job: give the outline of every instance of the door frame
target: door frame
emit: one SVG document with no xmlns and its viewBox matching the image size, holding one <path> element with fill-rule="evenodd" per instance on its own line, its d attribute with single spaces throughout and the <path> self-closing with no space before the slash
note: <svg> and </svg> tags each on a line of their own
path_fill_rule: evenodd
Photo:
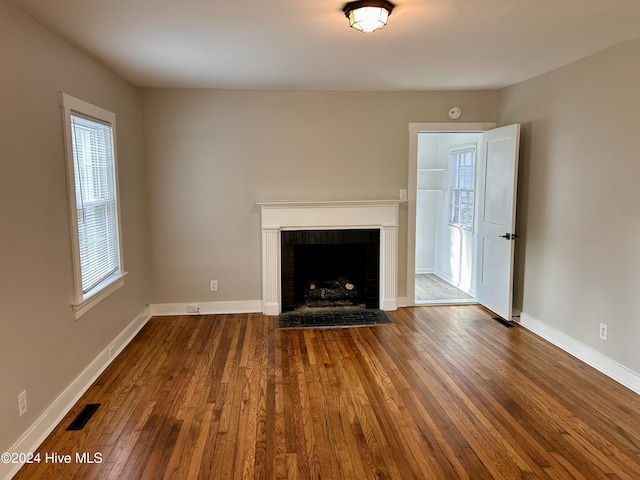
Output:
<svg viewBox="0 0 640 480">
<path fill-rule="evenodd" d="M 416 210 L 417 188 L 418 142 L 418 134 L 423 133 L 481 133 L 496 127 L 496 123 L 492 122 L 466 123 L 450 122 L 446 123 L 409 123 L 409 147 L 408 170 L 407 203 L 408 212 L 407 229 L 407 262 L 406 299 L 403 303 L 407 306 L 415 306 L 415 270 L 416 248 Z"/>
</svg>

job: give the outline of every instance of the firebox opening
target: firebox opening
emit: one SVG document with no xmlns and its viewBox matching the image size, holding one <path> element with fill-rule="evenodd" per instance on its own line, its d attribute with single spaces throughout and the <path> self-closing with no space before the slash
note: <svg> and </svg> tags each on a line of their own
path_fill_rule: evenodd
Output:
<svg viewBox="0 0 640 480">
<path fill-rule="evenodd" d="M 379 230 L 324 230 L 320 231 L 282 231 L 282 312 L 304 308 L 343 307 L 379 308 Z"/>
<path fill-rule="evenodd" d="M 366 260 L 366 248 L 364 244 L 344 244 L 340 245 L 294 245 L 294 303 L 296 307 L 303 305 L 307 307 L 360 306 L 366 306 L 365 300 L 366 286 L 365 280 Z"/>
</svg>

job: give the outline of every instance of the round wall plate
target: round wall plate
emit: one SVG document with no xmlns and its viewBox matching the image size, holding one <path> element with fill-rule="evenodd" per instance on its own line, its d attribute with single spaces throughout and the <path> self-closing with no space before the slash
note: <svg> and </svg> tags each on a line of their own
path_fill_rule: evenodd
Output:
<svg viewBox="0 0 640 480">
<path fill-rule="evenodd" d="M 461 109 L 458 107 L 453 107 L 449 109 L 448 116 L 452 119 L 458 119 L 461 115 Z"/>
</svg>

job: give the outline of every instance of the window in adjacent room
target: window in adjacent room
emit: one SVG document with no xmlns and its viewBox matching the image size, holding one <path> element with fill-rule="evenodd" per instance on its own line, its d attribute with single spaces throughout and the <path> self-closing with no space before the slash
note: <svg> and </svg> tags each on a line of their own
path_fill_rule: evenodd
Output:
<svg viewBox="0 0 640 480">
<path fill-rule="evenodd" d="M 473 230 L 474 192 L 475 164 L 475 147 L 467 147 L 465 148 L 455 149 L 450 152 L 451 170 L 451 184 L 450 193 L 451 197 L 450 224 L 469 230 Z"/>
<path fill-rule="evenodd" d="M 115 114 L 63 93 L 60 97 L 64 120 L 71 222 L 74 271 L 74 300 L 72 304 L 76 319 L 109 295 L 123 286 L 125 273 L 123 269 L 119 203 L 118 198 L 117 165 L 115 134 Z"/>
</svg>

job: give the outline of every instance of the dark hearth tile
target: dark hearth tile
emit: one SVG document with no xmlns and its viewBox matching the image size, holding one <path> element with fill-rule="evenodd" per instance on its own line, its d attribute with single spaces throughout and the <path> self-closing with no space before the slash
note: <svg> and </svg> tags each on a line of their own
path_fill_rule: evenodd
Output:
<svg viewBox="0 0 640 480">
<path fill-rule="evenodd" d="M 315 328 L 338 327 L 381 324 L 392 323 L 384 311 L 372 309 L 307 309 L 298 311 L 284 313 L 279 316 L 279 328 Z"/>
</svg>

